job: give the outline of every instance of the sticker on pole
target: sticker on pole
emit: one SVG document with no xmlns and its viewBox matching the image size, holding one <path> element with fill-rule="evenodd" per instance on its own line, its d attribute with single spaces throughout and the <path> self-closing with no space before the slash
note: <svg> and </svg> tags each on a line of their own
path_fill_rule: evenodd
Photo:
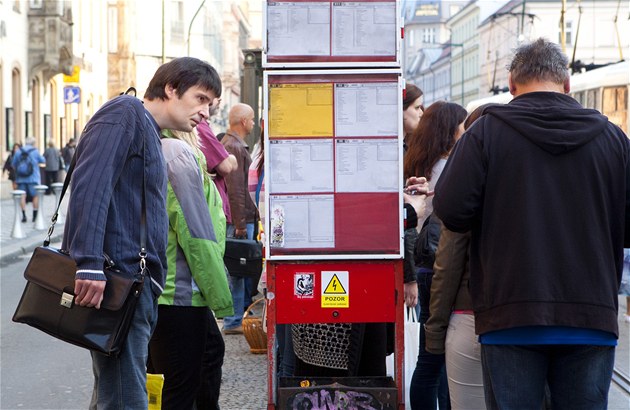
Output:
<svg viewBox="0 0 630 410">
<path fill-rule="evenodd" d="M 349 271 L 322 271 L 321 279 L 321 308 L 349 308 Z"/>
<path fill-rule="evenodd" d="M 294 278 L 294 295 L 299 299 L 314 299 L 314 278 L 315 274 L 311 272 L 307 273 L 295 273 Z"/>
</svg>

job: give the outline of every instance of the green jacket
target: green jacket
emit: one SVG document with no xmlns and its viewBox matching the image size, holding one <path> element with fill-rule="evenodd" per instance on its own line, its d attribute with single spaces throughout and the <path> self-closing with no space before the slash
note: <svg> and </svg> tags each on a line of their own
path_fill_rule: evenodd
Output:
<svg viewBox="0 0 630 410">
<path fill-rule="evenodd" d="M 233 315 L 233 304 L 223 260 L 225 247 L 226 221 L 220 196 L 211 178 L 205 171 L 205 159 L 185 142 L 172 138 L 162 138 L 162 148 L 168 172 L 167 209 L 169 221 L 167 252 L 167 272 L 164 290 L 157 303 L 164 305 L 210 307 L 219 318 Z"/>
</svg>

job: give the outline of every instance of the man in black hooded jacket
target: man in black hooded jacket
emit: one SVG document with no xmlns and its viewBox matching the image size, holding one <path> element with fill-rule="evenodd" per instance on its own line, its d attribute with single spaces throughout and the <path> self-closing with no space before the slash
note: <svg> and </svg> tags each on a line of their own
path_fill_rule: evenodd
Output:
<svg viewBox="0 0 630 410">
<path fill-rule="evenodd" d="M 470 290 L 474 308 L 476 333 L 480 335 L 486 402 L 489 409 L 541 408 L 546 381 L 549 385 L 553 409 L 606 408 L 618 335 L 617 317 L 618 289 L 622 271 L 624 243 L 630 246 L 630 143 L 622 131 L 596 110 L 586 109 L 567 94 L 570 88 L 567 58 L 556 44 L 540 39 L 518 48 L 509 68 L 509 86 L 514 99 L 505 106 L 491 107 L 464 135 L 455 147 L 435 189 L 434 210 L 448 229 L 458 232 L 471 231 Z"/>
</svg>

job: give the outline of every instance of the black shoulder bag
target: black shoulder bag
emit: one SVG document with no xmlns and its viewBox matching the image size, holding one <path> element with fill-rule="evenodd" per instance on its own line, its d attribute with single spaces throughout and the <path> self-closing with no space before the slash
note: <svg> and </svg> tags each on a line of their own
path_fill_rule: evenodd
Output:
<svg viewBox="0 0 630 410">
<path fill-rule="evenodd" d="M 133 275 L 121 272 L 106 254 L 104 272 L 107 279 L 103 300 L 100 309 L 84 307 L 75 304 L 74 286 L 77 267 L 74 261 L 66 251 L 50 247 L 50 238 L 53 232 L 61 202 L 69 184 L 76 160 L 76 154 L 72 160 L 50 228 L 42 246 L 36 248 L 24 273 L 27 283 L 12 321 L 27 324 L 63 341 L 110 356 L 118 356 L 127 336 L 139 297 L 143 288 L 146 271 L 146 221 L 145 174 L 143 169 L 142 211 L 139 256 L 139 272 Z"/>
</svg>

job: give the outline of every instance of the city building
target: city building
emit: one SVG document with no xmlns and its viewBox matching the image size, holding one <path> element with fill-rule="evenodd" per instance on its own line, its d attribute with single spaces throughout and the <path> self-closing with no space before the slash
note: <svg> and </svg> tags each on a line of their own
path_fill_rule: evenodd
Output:
<svg viewBox="0 0 630 410">
<path fill-rule="evenodd" d="M 228 1 L 206 0 L 155 0 L 0 0 L 0 135 L 5 159 L 14 142 L 23 142 L 26 136 L 34 136 L 41 151 L 51 140 L 61 149 L 71 137 L 78 138 L 90 117 L 108 100 L 134 86 L 140 99 L 159 64 L 174 58 L 189 55 L 207 61 L 216 67 L 223 80 L 222 110 L 211 120 L 216 132 L 224 131 L 227 126 L 227 114 L 231 106 L 240 101 L 244 58 L 242 49 L 260 49 L 262 41 L 262 3 L 256 0 L 232 0 Z M 6 197 L 10 188 L 5 175 L 2 179 L 2 196 Z"/>
<path fill-rule="evenodd" d="M 407 2 L 403 8 L 404 28 L 405 36 L 402 49 L 403 70 L 405 79 L 421 87 L 425 93 L 433 94 L 433 89 L 422 88 L 422 83 L 429 81 L 433 87 L 433 80 L 423 73 L 430 66 L 435 63 L 437 59 L 443 58 L 443 43 L 449 41 L 450 31 L 446 25 L 449 18 L 459 12 L 469 1 L 427 0 L 417 0 L 413 2 Z M 450 77 L 441 80 L 450 81 Z"/>
<path fill-rule="evenodd" d="M 507 91 L 507 65 L 511 59 L 513 50 L 522 42 L 544 37 L 557 42 L 562 45 L 571 62 L 573 71 L 582 71 L 622 60 L 630 55 L 630 26 L 627 21 L 630 11 L 630 3 L 617 0 L 515 0 L 507 1 L 475 0 L 469 2 L 443 23 L 448 37 L 440 37 L 437 45 L 441 52 L 436 53 L 433 45 L 423 44 L 421 49 L 416 51 L 409 48 L 414 40 L 408 39 L 405 44 L 408 65 L 405 70 L 406 79 L 423 88 L 426 105 L 439 99 L 450 100 L 465 105 L 474 100 Z M 426 4 L 435 2 L 416 2 L 416 10 L 421 10 L 418 14 L 428 14 L 433 9 L 446 10 L 433 4 L 432 9 Z M 450 66 L 447 82 L 450 88 L 448 93 L 438 89 L 444 82 L 443 68 L 447 62 Z M 413 26 L 413 21 L 409 20 L 408 24 Z"/>
<path fill-rule="evenodd" d="M 478 26 L 479 42 L 479 97 L 489 96 L 495 93 L 507 91 L 507 65 L 511 61 L 512 50 L 524 41 L 545 37 L 562 45 L 571 62 L 573 71 L 580 71 L 619 61 L 630 56 L 630 25 L 627 20 L 630 15 L 630 3 L 613 0 L 567 1 L 564 10 L 561 1 L 537 0 L 512 0 L 482 21 Z M 562 19 L 564 19 L 564 30 L 560 30 Z"/>
</svg>

